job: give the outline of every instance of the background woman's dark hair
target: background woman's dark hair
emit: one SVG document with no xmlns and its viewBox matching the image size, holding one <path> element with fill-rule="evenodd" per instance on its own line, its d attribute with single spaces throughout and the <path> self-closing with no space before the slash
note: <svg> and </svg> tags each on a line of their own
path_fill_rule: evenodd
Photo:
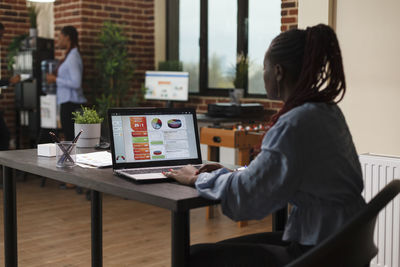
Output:
<svg viewBox="0 0 400 267">
<path fill-rule="evenodd" d="M 71 44 L 71 49 L 77 47 L 77 48 L 79 47 L 78 40 L 78 33 L 75 27 L 71 26 L 64 26 L 61 30 L 61 32 L 64 36 L 68 36 L 70 38 Z"/>
<path fill-rule="evenodd" d="M 294 29 L 280 34 L 272 41 L 269 55 L 269 59 L 272 65 L 280 64 L 289 76 L 295 83 L 295 88 L 280 111 L 271 118 L 271 125 L 275 124 L 279 117 L 290 110 L 307 102 L 316 102 L 337 103 L 342 100 L 346 90 L 345 77 L 343 68 L 341 52 L 335 32 L 327 25 L 320 24 L 313 27 L 310 27 L 305 30 Z M 336 102 L 335 100 L 340 95 Z"/>
<path fill-rule="evenodd" d="M 0 22 L 0 30 L 4 30 L 5 29 L 4 25 Z"/>
<path fill-rule="evenodd" d="M 62 34 L 69 37 L 71 44 L 70 48 L 68 50 L 65 54 L 64 58 L 59 62 L 56 72 L 58 72 L 58 68 L 65 60 L 72 49 L 76 47 L 77 48 L 79 49 L 78 37 L 78 33 L 75 27 L 71 26 L 64 26 L 61 30 L 61 34 Z"/>
</svg>

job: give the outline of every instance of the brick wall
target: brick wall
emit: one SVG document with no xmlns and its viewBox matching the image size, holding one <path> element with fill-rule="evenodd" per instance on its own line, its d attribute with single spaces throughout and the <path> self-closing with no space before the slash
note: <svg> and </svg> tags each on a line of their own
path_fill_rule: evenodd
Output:
<svg viewBox="0 0 400 267">
<path fill-rule="evenodd" d="M 29 26 L 26 4 L 26 0 L 13 0 L 3 1 L 0 2 L 0 22 L 2 22 L 5 27 L 5 32 L 1 42 L 1 76 L 4 80 L 12 75 L 7 70 L 7 64 L 6 60 L 7 48 L 9 44 L 14 37 L 28 32 Z M 4 118 L 9 129 L 12 135 L 15 136 L 15 105 L 14 100 L 15 98 L 13 86 L 2 90 L 0 97 L 0 109 L 4 114 Z"/>
<path fill-rule="evenodd" d="M 281 32 L 285 31 L 289 29 L 297 28 L 298 22 L 298 1 L 300 0 L 282 0 L 281 9 Z"/>
<path fill-rule="evenodd" d="M 125 35 L 128 37 L 128 51 L 130 59 L 135 63 L 136 67 L 134 78 L 132 84 L 132 90 L 138 90 L 144 81 L 144 71 L 154 69 L 154 4 L 153 0 L 126 0 L 112 1 L 82 0 L 78 1 L 62 0 L 54 2 L 55 30 L 56 41 L 62 27 L 67 25 L 71 25 L 76 27 L 79 33 L 79 37 L 80 49 L 84 65 L 84 82 L 83 86 L 85 95 L 93 102 L 92 94 L 95 89 L 89 81 L 96 76 L 94 71 L 96 51 L 99 47 L 97 40 L 102 25 L 104 21 L 111 21 L 118 24 L 123 27 Z M 56 50 L 56 58 L 62 59 L 64 51 Z"/>
</svg>

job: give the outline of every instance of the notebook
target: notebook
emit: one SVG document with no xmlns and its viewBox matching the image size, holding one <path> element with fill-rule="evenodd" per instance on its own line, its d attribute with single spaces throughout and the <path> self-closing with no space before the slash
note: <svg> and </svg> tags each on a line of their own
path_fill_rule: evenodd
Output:
<svg viewBox="0 0 400 267">
<path fill-rule="evenodd" d="M 108 109 L 108 117 L 112 158 L 112 163 L 114 174 L 137 181 L 162 180 L 168 179 L 162 173 L 172 169 L 180 168 L 185 165 L 190 164 L 197 166 L 202 164 L 196 115 L 195 110 L 190 108 L 131 108 L 127 109 Z"/>
</svg>

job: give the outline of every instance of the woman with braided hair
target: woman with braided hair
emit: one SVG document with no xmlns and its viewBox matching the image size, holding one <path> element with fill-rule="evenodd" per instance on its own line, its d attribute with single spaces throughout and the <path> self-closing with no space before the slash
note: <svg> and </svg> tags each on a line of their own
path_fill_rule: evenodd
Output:
<svg viewBox="0 0 400 267">
<path fill-rule="evenodd" d="M 74 26 L 64 26 L 60 31 L 58 43 L 59 48 L 66 50 L 64 58 L 60 61 L 55 74 L 47 74 L 46 79 L 49 84 L 56 83 L 57 87 L 57 102 L 60 106 L 60 119 L 63 133 L 66 141 L 72 141 L 74 138 L 74 123 L 72 117 L 72 113 L 79 110 L 81 105 L 87 101 L 83 93 L 82 85 L 83 65 L 81 56 L 79 51 L 78 32 Z"/>
<path fill-rule="evenodd" d="M 172 171 L 166 174 L 184 184 L 195 185 L 201 196 L 212 199 L 220 199 L 223 213 L 235 220 L 261 219 L 290 203 L 292 207 L 284 232 L 262 233 L 239 237 L 212 244 L 198 244 L 191 247 L 190 266 L 282 266 L 295 259 L 336 231 L 364 206 L 365 202 L 361 195 L 363 185 L 361 169 L 355 147 L 344 117 L 337 104 L 343 97 L 346 89 L 340 48 L 334 31 L 326 25 L 318 25 L 304 30 L 295 29 L 280 34 L 272 42 L 265 56 L 264 63 L 264 81 L 268 98 L 284 101 L 283 108 L 271 119 L 271 127 L 263 139 L 260 152 L 247 168 L 241 171 L 232 171 L 218 164 L 204 165 L 200 170 L 187 166 L 177 171 Z"/>
</svg>

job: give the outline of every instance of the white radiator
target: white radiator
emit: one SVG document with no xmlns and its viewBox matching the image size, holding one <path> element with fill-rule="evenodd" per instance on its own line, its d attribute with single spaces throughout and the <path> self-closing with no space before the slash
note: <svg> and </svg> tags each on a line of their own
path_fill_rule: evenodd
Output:
<svg viewBox="0 0 400 267">
<path fill-rule="evenodd" d="M 398 196 L 381 211 L 377 219 L 374 240 L 379 250 L 378 254 L 371 262 L 371 267 L 400 267 L 400 200 Z M 385 156 L 369 154 L 364 154 L 359 156 L 363 173 L 364 185 L 363 195 L 366 201 L 368 202 L 393 179 L 400 179 L 400 157 Z"/>
</svg>

